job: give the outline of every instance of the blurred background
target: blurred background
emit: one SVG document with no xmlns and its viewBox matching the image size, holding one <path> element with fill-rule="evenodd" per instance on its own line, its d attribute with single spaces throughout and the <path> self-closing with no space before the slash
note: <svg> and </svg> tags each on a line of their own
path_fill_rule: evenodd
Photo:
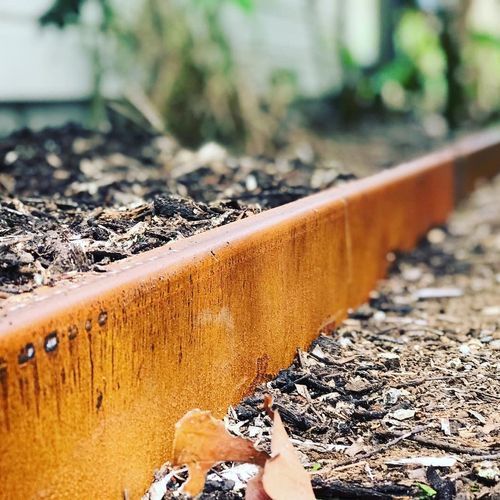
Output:
<svg viewBox="0 0 500 500">
<path fill-rule="evenodd" d="M 193 147 L 214 139 L 237 150 L 251 152 L 272 152 L 280 148 L 294 130 L 315 130 L 318 134 L 356 128 L 361 121 L 371 120 L 413 120 L 431 137 L 445 137 L 456 129 L 479 126 L 496 120 L 500 110 L 500 0 L 418 0 L 31 0 L 0 0 L 0 136 L 22 127 L 38 129 L 74 121 L 93 127 L 107 127 L 116 115 L 160 132 L 172 133 L 184 146 Z"/>
</svg>

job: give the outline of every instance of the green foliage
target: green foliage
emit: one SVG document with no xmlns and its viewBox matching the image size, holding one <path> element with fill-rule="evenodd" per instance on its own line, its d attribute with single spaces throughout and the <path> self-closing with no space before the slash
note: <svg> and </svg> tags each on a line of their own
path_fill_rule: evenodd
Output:
<svg viewBox="0 0 500 500">
<path fill-rule="evenodd" d="M 343 88 L 341 93 L 340 106 L 343 115 L 352 116 L 367 107 L 375 108 L 380 104 L 392 111 L 410 112 L 418 116 L 433 113 L 442 114 L 450 127 L 459 125 L 468 119 L 485 120 L 494 116 L 500 108 L 500 80 L 497 75 L 500 64 L 500 37 L 494 34 L 477 31 L 468 31 L 465 19 L 468 10 L 462 8 L 433 14 L 420 11 L 415 8 L 405 8 L 398 12 L 393 34 L 392 56 L 383 64 L 370 68 L 363 68 L 343 46 L 338 49 L 343 75 Z"/>
<path fill-rule="evenodd" d="M 387 82 L 396 82 L 404 88 L 407 89 L 416 90 L 419 88 L 417 72 L 418 73 L 417 68 L 413 60 L 405 54 L 397 54 L 399 55 L 386 65 L 379 69 L 372 79 L 375 92 L 380 93 Z"/>
<path fill-rule="evenodd" d="M 60 28 L 73 24 L 77 24 L 79 22 L 80 18 L 81 9 L 86 0 L 55 0 L 54 4 L 41 16 L 40 21 L 41 25 L 54 25 Z"/>
<path fill-rule="evenodd" d="M 494 35 L 490 33 L 481 32 L 473 31 L 470 35 L 470 40 L 474 43 L 479 45 L 479 47 L 492 48 L 496 50 L 500 50 L 500 37 Z"/>
<path fill-rule="evenodd" d="M 438 492 L 428 485 L 423 483 L 416 483 L 416 484 L 421 491 L 420 498 L 428 499 L 433 498 L 435 498 Z"/>
<path fill-rule="evenodd" d="M 55 0 L 53 4 L 39 19 L 41 26 L 53 25 L 61 29 L 70 25 L 78 25 L 81 21 L 81 13 L 88 0 Z M 101 12 L 101 28 L 104 30 L 109 28 L 115 16 L 110 0 L 94 0 Z"/>
<path fill-rule="evenodd" d="M 438 110 L 444 106 L 446 95 L 446 80 L 445 76 L 446 66 L 443 50 L 440 44 L 438 26 L 434 23 L 430 22 L 428 16 L 417 10 L 406 10 L 402 14 L 395 33 L 395 57 L 389 63 L 378 70 L 374 77 L 375 90 L 384 97 L 384 88 L 400 88 L 403 92 L 403 109 L 418 108 L 430 111 Z M 385 99 L 390 102 L 390 95 L 386 95 Z"/>
<path fill-rule="evenodd" d="M 378 69 L 373 79 L 375 91 L 384 97 L 384 88 L 393 90 L 399 88 L 404 94 L 404 109 L 443 114 L 451 127 L 459 125 L 466 119 L 485 120 L 495 116 L 500 108 L 500 80 L 497 75 L 500 64 L 500 37 L 495 34 L 467 29 L 466 17 L 468 12 L 465 3 L 452 10 L 443 10 L 434 15 L 413 9 L 403 11 L 396 28 L 394 40 L 395 44 L 395 57 L 386 65 Z M 391 96 L 389 91 L 385 97 Z"/>
<path fill-rule="evenodd" d="M 195 4 L 197 4 L 203 8 L 211 10 L 220 8 L 224 3 L 232 4 L 240 8 L 248 13 L 252 12 L 254 8 L 254 4 L 253 0 L 193 0 Z"/>
<path fill-rule="evenodd" d="M 220 0 L 193 0 L 185 5 L 149 0 L 145 5 L 136 25 L 132 26 L 128 34 L 135 42 L 129 45 L 132 49 L 126 58 L 127 66 L 134 60 L 140 63 L 145 91 L 164 118 L 168 129 L 185 144 L 194 146 L 206 140 L 219 140 L 224 142 L 239 143 L 245 138 L 246 128 L 241 109 L 240 92 L 231 49 L 219 22 L 219 10 L 224 2 Z M 193 10 L 192 3 L 196 4 L 197 10 Z"/>
</svg>

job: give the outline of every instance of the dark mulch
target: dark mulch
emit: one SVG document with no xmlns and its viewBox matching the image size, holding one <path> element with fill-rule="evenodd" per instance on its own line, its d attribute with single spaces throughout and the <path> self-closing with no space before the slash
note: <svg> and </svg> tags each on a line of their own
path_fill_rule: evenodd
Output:
<svg viewBox="0 0 500 500">
<path fill-rule="evenodd" d="M 306 134 L 290 137 L 290 145 L 274 157 L 234 157 L 218 144 L 208 144 L 196 152 L 181 148 L 172 138 L 151 133 L 130 124 L 118 126 L 107 132 L 93 132 L 74 125 L 34 132 L 21 130 L 0 142 L 0 299 L 86 271 L 103 271 L 106 264 L 245 217 L 260 211 L 287 203 L 317 191 L 391 165 L 403 159 L 428 150 L 435 142 L 413 123 L 400 126 L 374 124 L 351 133 L 323 139 Z"/>
</svg>

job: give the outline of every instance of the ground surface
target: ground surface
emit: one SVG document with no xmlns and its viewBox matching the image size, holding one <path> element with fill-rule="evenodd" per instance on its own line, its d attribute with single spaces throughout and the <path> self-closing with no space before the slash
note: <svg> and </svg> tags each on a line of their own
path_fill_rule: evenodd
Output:
<svg viewBox="0 0 500 500">
<path fill-rule="evenodd" d="M 0 142 L 0 299 L 22 292 L 88 271 L 103 271 L 106 264 L 147 250 L 297 199 L 314 192 L 378 170 L 431 150 L 438 141 L 428 137 L 423 129 L 413 123 L 385 124 L 378 122 L 349 133 L 340 131 L 333 136 L 320 138 L 311 134 L 294 134 L 276 157 L 232 157 L 220 146 L 209 144 L 195 152 L 180 148 L 172 138 L 152 134 L 130 127 L 113 129 L 110 133 L 94 133 L 72 126 L 38 132 L 21 131 Z"/>
<path fill-rule="evenodd" d="M 374 498 L 500 499 L 500 177 L 495 183 L 480 189 L 464 207 L 455 214 L 446 230 L 432 230 L 423 244 L 411 254 L 396 258 L 391 276 L 381 283 L 369 302 L 357 310 L 331 335 L 322 335 L 307 353 L 301 351 L 292 365 L 229 412 L 226 418 L 230 430 L 235 434 L 249 437 L 266 449 L 269 444 L 270 419 L 260 410 L 264 393 L 271 394 L 305 466 L 312 474 L 317 498 Z M 242 498 L 244 485 L 235 477 L 246 475 L 244 467 L 225 464 L 211 474 L 203 498 Z M 172 497 L 185 474 L 170 475 L 168 498 Z M 162 498 L 165 480 L 154 485 L 149 498 Z"/>
</svg>

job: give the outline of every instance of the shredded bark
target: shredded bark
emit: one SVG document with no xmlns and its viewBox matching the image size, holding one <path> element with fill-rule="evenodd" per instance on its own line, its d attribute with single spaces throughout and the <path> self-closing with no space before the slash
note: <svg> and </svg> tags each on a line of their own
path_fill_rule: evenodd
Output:
<svg viewBox="0 0 500 500">
<path fill-rule="evenodd" d="M 23 129 L 0 142 L 0 299 L 85 272 L 104 272 L 107 264 L 151 249 L 295 200 L 317 191 L 373 172 L 430 149 L 437 143 L 414 124 L 395 125 L 379 123 L 351 134 L 339 133 L 333 138 L 321 138 L 311 135 L 293 136 L 275 157 L 232 156 L 218 144 L 207 144 L 196 152 L 181 148 L 171 137 L 152 134 L 126 124 L 105 132 L 92 132 L 75 125 L 35 132 Z"/>
</svg>

